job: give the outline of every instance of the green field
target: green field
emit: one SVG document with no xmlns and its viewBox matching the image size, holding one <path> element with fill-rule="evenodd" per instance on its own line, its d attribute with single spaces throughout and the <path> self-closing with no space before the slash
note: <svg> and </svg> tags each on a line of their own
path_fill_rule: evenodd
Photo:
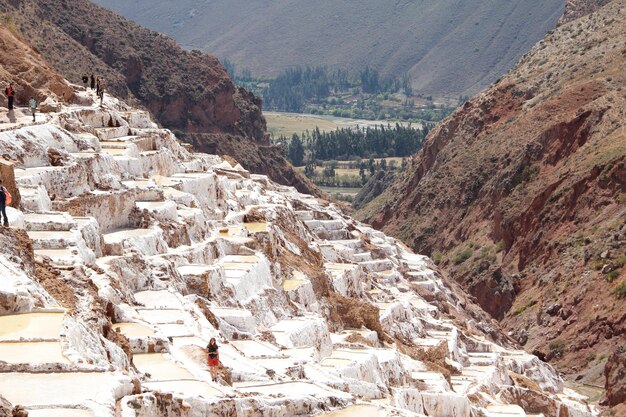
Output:
<svg viewBox="0 0 626 417">
<path fill-rule="evenodd" d="M 377 126 L 389 124 L 395 125 L 396 122 L 364 120 L 328 116 L 324 116 L 308 114 L 273 112 L 263 112 L 267 122 L 268 132 L 275 138 L 282 136 L 290 137 L 294 133 L 300 134 L 306 130 L 313 131 L 316 127 L 323 131 L 331 131 L 340 128 L 350 128 L 370 126 Z M 413 122 L 412 126 L 417 127 L 422 127 L 418 124 Z M 409 123 L 400 123 L 401 125 L 405 126 Z"/>
</svg>

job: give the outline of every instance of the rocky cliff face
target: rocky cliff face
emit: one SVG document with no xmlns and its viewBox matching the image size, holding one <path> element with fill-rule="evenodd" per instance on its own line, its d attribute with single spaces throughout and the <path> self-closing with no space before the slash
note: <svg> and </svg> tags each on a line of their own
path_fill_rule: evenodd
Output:
<svg viewBox="0 0 626 417">
<path fill-rule="evenodd" d="M 585 370 L 604 366 L 605 357 L 626 338 L 623 294 L 626 283 L 625 253 L 626 241 L 626 71 L 626 37 L 626 12 L 621 2 L 613 2 L 595 13 L 559 27 L 527 53 L 515 68 L 485 92 L 472 99 L 430 134 L 423 149 L 415 156 L 405 174 L 380 197 L 359 213 L 360 218 L 403 240 L 416 251 L 429 254 L 469 291 L 487 311 L 500 320 L 527 350 L 540 352 L 546 359 L 560 364 L 565 371 L 587 375 Z"/>
<path fill-rule="evenodd" d="M 119 96 L 137 100 L 152 113 L 164 127 L 188 133 L 240 136 L 247 144 L 246 149 L 255 154 L 257 145 L 267 146 L 266 127 L 259 100 L 251 94 L 235 87 L 223 67 L 215 57 L 203 53 L 185 51 L 171 39 L 137 25 L 112 12 L 84 0 L 69 2 L 61 0 L 48 0 L 42 1 L 20 0 L 16 1 L 0 1 L 0 9 L 31 44 L 65 76 L 77 82 L 83 74 L 95 73 L 106 80 L 108 90 Z M 290 178 L 289 184 L 308 191 L 317 190 L 305 178 L 293 172 L 285 160 L 267 173 L 277 179 Z M 206 150 L 203 143 L 195 141 L 198 150 Z M 245 153 L 231 155 L 239 160 Z"/>
</svg>

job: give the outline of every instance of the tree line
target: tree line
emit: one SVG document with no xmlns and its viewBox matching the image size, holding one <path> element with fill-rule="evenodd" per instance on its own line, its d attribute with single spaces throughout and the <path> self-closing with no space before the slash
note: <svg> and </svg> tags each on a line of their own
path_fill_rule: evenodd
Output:
<svg viewBox="0 0 626 417">
<path fill-rule="evenodd" d="M 306 162 L 314 161 L 345 160 L 365 158 L 405 157 L 411 155 L 420 149 L 429 130 L 429 126 L 415 127 L 408 125 L 381 125 L 370 127 L 342 128 L 327 132 L 321 132 L 318 127 L 312 131 L 307 131 L 299 135 L 294 133 L 291 138 L 280 137 L 279 142 L 283 144 L 285 155 L 294 166 L 301 166 Z"/>
<path fill-rule="evenodd" d="M 398 78 L 390 76 L 383 76 L 376 70 L 368 66 L 355 75 L 351 75 L 348 71 L 339 69 L 331 71 L 323 66 L 312 67 L 308 66 L 290 68 L 281 73 L 262 90 L 262 95 L 265 107 L 271 109 L 299 113 L 304 111 L 308 102 L 319 102 L 330 96 L 331 92 L 347 91 L 354 88 L 368 94 L 394 93 L 402 89 L 410 96 L 412 92 L 408 75 Z"/>
</svg>

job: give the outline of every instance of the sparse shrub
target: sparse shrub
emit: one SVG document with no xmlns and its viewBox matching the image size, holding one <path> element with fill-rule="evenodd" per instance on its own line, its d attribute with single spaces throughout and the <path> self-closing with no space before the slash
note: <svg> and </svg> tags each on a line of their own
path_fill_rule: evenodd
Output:
<svg viewBox="0 0 626 417">
<path fill-rule="evenodd" d="M 549 350 L 550 350 L 554 357 L 558 358 L 562 357 L 562 356 L 565 351 L 565 344 L 564 342 L 559 340 L 555 340 L 549 344 Z"/>
<path fill-rule="evenodd" d="M 468 250 L 464 250 L 457 254 L 453 261 L 454 265 L 459 265 L 461 264 L 471 257 L 473 253 L 471 250 L 467 249 Z"/>
<path fill-rule="evenodd" d="M 435 265 L 439 265 L 441 262 L 443 258 L 443 254 L 441 252 L 437 251 L 435 251 L 432 256 L 432 259 L 435 264 Z"/>
<path fill-rule="evenodd" d="M 621 299 L 626 298 L 626 281 L 622 281 L 621 283 L 617 285 L 614 291 L 615 296 L 619 299 Z"/>
<path fill-rule="evenodd" d="M 496 248 L 495 246 L 496 253 L 500 253 L 503 249 L 504 248 L 504 244 L 503 240 L 501 240 L 496 243 Z"/>
<path fill-rule="evenodd" d="M 512 315 L 513 314 L 515 316 L 522 314 L 524 312 L 529 308 L 537 304 L 537 301 L 535 300 L 531 300 L 527 302 L 527 303 L 513 311 Z"/>
<path fill-rule="evenodd" d="M 618 270 L 614 270 L 609 272 L 605 275 L 605 280 L 610 283 L 614 281 L 619 275 L 619 271 Z"/>
<path fill-rule="evenodd" d="M 604 264 L 605 264 L 603 260 L 596 260 L 593 265 L 593 269 L 597 271 L 599 271 L 603 268 Z"/>
</svg>

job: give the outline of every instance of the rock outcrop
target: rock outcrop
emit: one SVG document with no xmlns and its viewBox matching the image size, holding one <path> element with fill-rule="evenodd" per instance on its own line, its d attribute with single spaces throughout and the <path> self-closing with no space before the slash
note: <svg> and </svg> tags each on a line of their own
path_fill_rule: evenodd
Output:
<svg viewBox="0 0 626 417">
<path fill-rule="evenodd" d="M 498 319 L 528 351 L 543 352 L 544 357 L 560 365 L 563 371 L 584 376 L 587 369 L 598 366 L 619 344 L 623 345 L 626 335 L 622 294 L 626 276 L 626 215 L 625 211 L 626 181 L 626 71 L 626 12 L 621 1 L 609 3 L 595 13 L 563 25 L 546 36 L 505 77 L 465 105 L 431 132 L 422 150 L 413 158 L 403 176 L 356 216 L 401 239 L 418 252 L 428 254 L 471 293 L 485 309 Z"/>
<path fill-rule="evenodd" d="M 146 29 L 106 9 L 97 6 L 86 0 L 67 1 L 61 0 L 21 0 L 16 2 L 1 0 L 0 10 L 8 21 L 66 78 L 78 82 L 83 74 L 95 74 L 105 80 L 107 90 L 134 103 L 140 103 L 151 112 L 164 127 L 186 134 L 208 134 L 226 141 L 228 136 L 237 136 L 246 145 L 237 149 L 240 153 L 229 155 L 237 159 L 244 159 L 248 152 L 266 155 L 256 148 L 269 146 L 265 120 L 261 113 L 261 101 L 252 94 L 234 86 L 222 64 L 215 57 L 196 51 L 186 51 L 166 36 Z M 272 167 L 265 172 L 272 178 L 297 187 L 303 191 L 320 193 L 318 189 L 304 177 L 296 173 L 278 152 L 271 152 L 271 157 L 279 158 L 280 164 L 272 164 L 269 156 L 263 159 L 264 164 Z M 206 151 L 213 144 L 195 140 L 198 151 Z M 252 171 L 258 166 L 248 166 Z"/>
<path fill-rule="evenodd" d="M 601 7 L 609 2 L 611 0 L 566 0 L 565 9 L 563 15 L 559 20 L 558 24 L 561 25 L 580 18 L 581 17 L 589 14 L 597 10 Z"/>
<path fill-rule="evenodd" d="M 449 417 L 550 415 L 592 417 L 598 412 L 566 387 L 553 368 L 533 355 L 514 349 L 493 320 L 446 282 L 428 258 L 413 253 L 402 243 L 344 215 L 337 206 L 272 182 L 267 176 L 252 174 L 231 158 L 189 152 L 169 130 L 159 128 L 146 113 L 107 95 L 101 107 L 93 94 L 73 86 L 79 105 L 65 105 L 42 121 L 5 130 L 0 137 L 0 152 L 19 162 L 14 173 L 23 198 L 19 209 L 8 208 L 12 229 L 2 229 L 2 240 L 9 243 L 0 253 L 0 397 L 37 415 L 178 417 L 211 415 L 284 417 L 298 415 L 377 415 Z M 218 338 L 222 370 L 214 382 L 206 368 L 206 344 L 211 337 Z"/>
<path fill-rule="evenodd" d="M 605 385 L 606 393 L 606 403 L 610 406 L 617 406 L 623 403 L 626 403 L 626 355 L 623 348 L 621 350 L 613 353 L 608 359 L 604 370 L 606 381 Z"/>
</svg>

